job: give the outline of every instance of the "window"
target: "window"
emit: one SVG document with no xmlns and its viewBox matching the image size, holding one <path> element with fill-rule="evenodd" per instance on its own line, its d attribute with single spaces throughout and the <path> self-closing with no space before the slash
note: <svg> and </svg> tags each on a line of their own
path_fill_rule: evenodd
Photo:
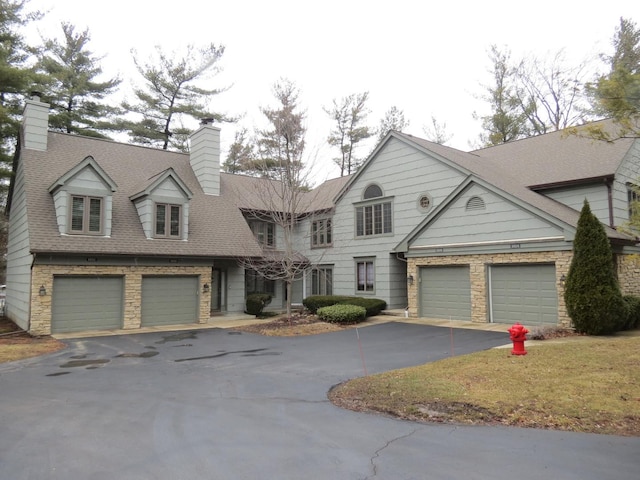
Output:
<svg viewBox="0 0 640 480">
<path fill-rule="evenodd" d="M 356 236 L 359 237 L 392 233 L 392 216 L 391 201 L 383 202 L 370 205 L 356 207 Z"/>
<path fill-rule="evenodd" d="M 75 234 L 101 234 L 103 229 L 103 217 L 102 198 L 98 197 L 80 196 L 71 196 L 71 212 L 70 233 Z"/>
<path fill-rule="evenodd" d="M 365 205 L 357 206 L 355 210 L 356 218 L 356 237 L 376 235 L 392 233 L 392 214 L 391 201 L 388 199 L 383 199 L 383 192 L 380 186 L 371 183 L 364 191 L 363 196 L 363 200 L 369 200 Z M 375 199 L 381 199 L 376 201 Z"/>
<path fill-rule="evenodd" d="M 332 295 L 332 281 L 333 267 L 323 267 L 314 268 L 311 273 L 312 287 L 312 295 Z"/>
<path fill-rule="evenodd" d="M 332 220 L 329 218 L 326 219 L 314 220 L 311 225 L 311 247 L 324 247 L 332 245 Z"/>
<path fill-rule="evenodd" d="M 159 237 L 180 238 L 181 234 L 181 205 L 160 204 L 156 204 L 155 209 L 155 236 Z"/>
<path fill-rule="evenodd" d="M 374 264 L 373 260 L 359 260 L 356 264 L 357 288 L 355 289 L 359 292 L 373 292 L 375 284 L 375 271 Z"/>
<path fill-rule="evenodd" d="M 629 219 L 632 220 L 637 217 L 640 212 L 640 189 L 635 185 L 631 184 L 627 184 L 628 204 Z"/>
<path fill-rule="evenodd" d="M 257 293 L 264 293 L 269 294 L 273 296 L 275 295 L 275 281 L 267 279 L 263 277 L 253 270 L 245 270 L 245 289 L 246 295 Z"/>
<path fill-rule="evenodd" d="M 432 199 L 430 195 L 425 193 L 425 194 L 420 195 L 418 199 L 418 209 L 423 212 L 427 212 L 431 209 L 432 203 Z"/>
<path fill-rule="evenodd" d="M 369 199 L 381 197 L 383 196 L 383 193 L 381 187 L 375 184 L 373 184 L 368 186 L 365 190 L 363 195 L 363 199 Z"/>
<path fill-rule="evenodd" d="M 261 221 L 252 221 L 249 225 L 258 243 L 263 247 L 275 247 L 275 224 Z"/>
</svg>

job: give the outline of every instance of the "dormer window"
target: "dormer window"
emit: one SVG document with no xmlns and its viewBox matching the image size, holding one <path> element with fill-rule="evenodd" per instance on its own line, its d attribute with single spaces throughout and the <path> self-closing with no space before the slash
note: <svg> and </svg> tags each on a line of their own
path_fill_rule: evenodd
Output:
<svg viewBox="0 0 640 480">
<path fill-rule="evenodd" d="M 275 226 L 273 223 L 262 221 L 251 221 L 249 224 L 252 231 L 255 237 L 257 242 L 263 247 L 267 247 L 271 248 L 275 247 Z"/>
<path fill-rule="evenodd" d="M 112 209 L 113 195 L 117 188 L 116 184 L 100 166 L 93 157 L 88 156 L 56 180 L 49 188 L 54 203 L 58 228 L 61 235 L 91 235 L 108 237 L 111 235 L 113 214 Z"/>
<path fill-rule="evenodd" d="M 188 240 L 189 228 L 189 205 L 193 194 L 173 169 L 169 168 L 148 179 L 140 186 L 140 190 L 129 198 L 134 204 L 139 215 L 143 231 L 147 239 L 165 239 Z"/>
<path fill-rule="evenodd" d="M 155 204 L 155 236 L 161 238 L 181 238 L 182 210 L 181 205 L 161 204 Z"/>
<path fill-rule="evenodd" d="M 71 216 L 70 229 L 69 233 L 74 234 L 89 234 L 98 235 L 102 234 L 103 228 L 103 202 L 101 197 L 94 197 L 71 195 Z"/>
</svg>

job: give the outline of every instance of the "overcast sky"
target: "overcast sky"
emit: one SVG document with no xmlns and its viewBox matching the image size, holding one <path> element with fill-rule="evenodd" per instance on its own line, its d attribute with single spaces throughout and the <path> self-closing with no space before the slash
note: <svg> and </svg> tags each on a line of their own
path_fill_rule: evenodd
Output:
<svg viewBox="0 0 640 480">
<path fill-rule="evenodd" d="M 621 16 L 640 23 L 640 0 L 610 0 L 601 3 L 567 0 L 524 2 L 495 0 L 441 1 L 324 0 L 319 2 L 284 0 L 231 0 L 223 1 L 185 0 L 110 0 L 102 3 L 83 0 L 31 0 L 31 7 L 48 12 L 36 27 L 47 37 L 61 34 L 60 21 L 66 21 L 91 32 L 91 51 L 104 56 L 103 69 L 108 76 L 121 75 L 124 86 L 137 79 L 130 52 L 133 47 L 142 55 L 150 54 L 156 44 L 169 51 L 191 43 L 198 45 L 212 42 L 226 47 L 221 63 L 224 70 L 212 80 L 211 87 L 233 86 L 215 98 L 213 109 L 244 117 L 240 124 L 250 129 L 264 124 L 258 107 L 274 105 L 271 87 L 280 77 L 293 81 L 301 90 L 301 104 L 307 111 L 309 154 L 317 157 L 315 179 L 322 180 L 340 175 L 330 159 L 338 154 L 325 143 L 332 125 L 322 106 L 330 106 L 333 99 L 355 93 L 370 92 L 368 124 L 375 128 L 386 111 L 395 104 L 411 123 L 405 132 L 422 137 L 433 115 L 453 138 L 446 144 L 467 151 L 480 133 L 480 124 L 471 118 L 474 111 L 485 115 L 488 105 L 477 98 L 483 92 L 481 84 L 490 84 L 488 50 L 492 44 L 511 49 L 513 59 L 528 55 L 545 56 L 564 48 L 566 56 L 577 63 L 590 56 L 611 51 L 611 40 Z M 228 147 L 238 125 L 221 125 L 224 150 Z M 365 156 L 370 146 L 358 152 Z"/>
</svg>

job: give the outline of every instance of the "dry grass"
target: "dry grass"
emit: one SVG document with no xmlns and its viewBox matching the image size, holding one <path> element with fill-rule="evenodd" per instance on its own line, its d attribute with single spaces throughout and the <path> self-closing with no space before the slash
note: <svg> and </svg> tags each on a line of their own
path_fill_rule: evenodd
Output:
<svg viewBox="0 0 640 480">
<path fill-rule="evenodd" d="M 250 325 L 234 328 L 234 330 L 242 331 L 250 333 L 255 333 L 267 336 L 299 336 L 326 333 L 343 330 L 352 326 L 343 326 L 320 321 L 315 315 L 295 313 L 289 320 L 286 316 L 279 316 L 268 322 Z"/>
<path fill-rule="evenodd" d="M 512 356 L 509 349 L 494 349 L 420 366 L 353 380 L 335 388 L 330 393 L 331 400 L 337 405 L 356 410 L 380 412 L 412 420 L 477 424 L 484 423 L 633 436 L 640 436 L 640 337 L 623 337 L 604 339 L 583 338 L 561 343 L 542 344 L 527 348 L 529 353 L 525 356 Z"/>
<path fill-rule="evenodd" d="M 65 347 L 63 343 L 49 336 L 38 337 L 34 337 L 20 330 L 12 322 L 0 317 L 0 363 L 9 362 L 39 356 L 57 351 Z"/>
</svg>

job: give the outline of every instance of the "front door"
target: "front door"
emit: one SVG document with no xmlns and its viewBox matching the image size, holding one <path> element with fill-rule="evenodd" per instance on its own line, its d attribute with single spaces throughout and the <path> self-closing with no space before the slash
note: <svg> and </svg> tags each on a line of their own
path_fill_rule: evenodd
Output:
<svg viewBox="0 0 640 480">
<path fill-rule="evenodd" d="M 211 313 L 218 313 L 226 310 L 226 271 L 224 270 L 214 268 L 212 271 L 211 290 Z"/>
</svg>

